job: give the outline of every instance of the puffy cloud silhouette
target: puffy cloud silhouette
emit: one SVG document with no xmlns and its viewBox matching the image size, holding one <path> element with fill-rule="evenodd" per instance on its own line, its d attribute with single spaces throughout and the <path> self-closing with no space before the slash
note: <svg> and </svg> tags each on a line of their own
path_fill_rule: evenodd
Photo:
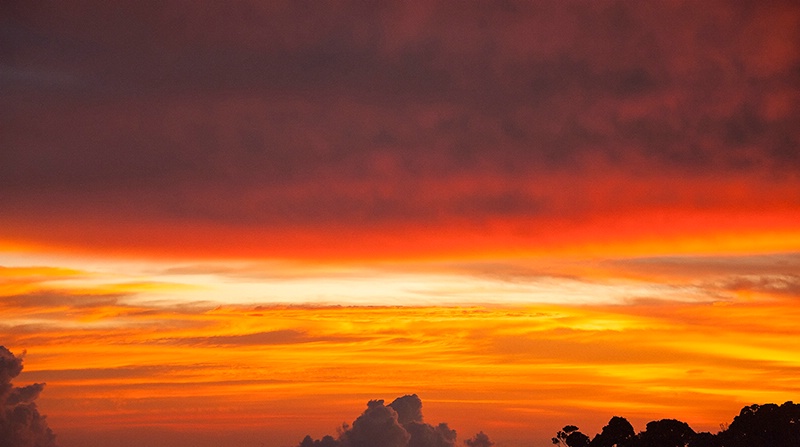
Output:
<svg viewBox="0 0 800 447">
<path fill-rule="evenodd" d="M 444 423 L 434 426 L 423 422 L 422 409 L 422 401 L 416 394 L 399 397 L 388 406 L 397 412 L 399 421 L 410 435 L 408 447 L 450 447 L 454 445 L 456 437 L 456 432 L 452 430 Z"/>
<path fill-rule="evenodd" d="M 369 402 L 367 410 L 353 422 L 352 427 L 343 434 L 344 445 L 348 447 L 403 447 L 408 445 L 410 435 L 399 422 L 397 412 L 390 407 L 384 406 L 383 400 L 374 400 Z"/>
<path fill-rule="evenodd" d="M 471 439 L 465 441 L 465 444 L 469 447 L 491 447 L 495 444 L 488 438 L 490 437 L 481 431 L 477 434 Z"/>
<path fill-rule="evenodd" d="M 455 446 L 456 434 L 455 430 L 450 429 L 446 423 L 441 423 L 435 427 L 428 424 L 417 422 L 412 422 L 405 427 L 411 436 L 408 447 L 451 447 Z"/>
<path fill-rule="evenodd" d="M 401 424 L 406 425 L 412 422 L 417 422 L 421 423 L 423 419 L 421 410 L 422 406 L 421 399 L 415 394 L 400 397 L 396 399 L 388 406 L 398 413 L 398 420 Z"/>
<path fill-rule="evenodd" d="M 22 371 L 22 358 L 16 356 L 4 346 L 0 346 L 0 447 L 56 447 L 55 436 L 48 426 L 44 416 L 39 413 L 35 401 L 44 387 L 44 384 L 38 383 L 22 387 L 16 387 L 10 382 Z"/>
<path fill-rule="evenodd" d="M 401 396 L 388 405 L 384 405 L 384 400 L 373 400 L 368 402 L 366 410 L 350 426 L 344 425 L 338 439 L 328 435 L 319 440 L 315 440 L 307 435 L 298 447 L 455 447 L 456 433 L 445 422 L 435 426 L 423 422 L 422 410 L 422 402 L 417 394 Z M 492 444 L 482 432 L 475 439 L 466 443 L 471 447 L 490 447 Z"/>
</svg>

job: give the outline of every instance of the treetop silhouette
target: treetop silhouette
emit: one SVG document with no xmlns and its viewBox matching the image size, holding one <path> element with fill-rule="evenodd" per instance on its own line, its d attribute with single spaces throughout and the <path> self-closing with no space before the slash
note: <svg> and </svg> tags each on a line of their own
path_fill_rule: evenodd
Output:
<svg viewBox="0 0 800 447">
<path fill-rule="evenodd" d="M 674 419 L 665 419 L 649 422 L 644 431 L 637 434 L 630 423 L 623 417 L 614 416 L 600 433 L 591 438 L 582 432 L 574 425 L 567 425 L 552 438 L 553 444 L 565 447 L 796 447 L 800 446 L 800 405 L 789 401 L 781 405 L 771 404 L 745 406 L 726 428 L 715 434 L 707 432 L 695 432 L 687 423 Z"/>
</svg>

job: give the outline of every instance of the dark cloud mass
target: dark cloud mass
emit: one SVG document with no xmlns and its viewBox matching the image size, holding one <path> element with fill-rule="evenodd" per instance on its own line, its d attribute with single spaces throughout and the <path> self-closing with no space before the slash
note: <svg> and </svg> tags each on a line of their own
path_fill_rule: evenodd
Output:
<svg viewBox="0 0 800 447">
<path fill-rule="evenodd" d="M 319 440 L 315 440 L 308 435 L 298 447 L 454 447 L 456 443 L 456 432 L 445 423 L 434 426 L 423 422 L 422 411 L 422 400 L 414 394 L 397 398 L 387 406 L 382 399 L 368 402 L 366 410 L 353 422 L 352 426 L 344 425 L 337 439 L 329 435 Z M 465 441 L 467 445 L 477 447 L 488 447 L 492 445 L 487 436 L 481 432 L 474 439 Z"/>
<path fill-rule="evenodd" d="M 45 385 L 39 383 L 21 387 L 16 387 L 10 382 L 22 371 L 22 359 L 13 355 L 6 347 L 0 345 L 0 447 L 56 447 L 55 436 L 48 427 L 45 417 L 39 413 L 35 402 Z"/>
<path fill-rule="evenodd" d="M 227 225 L 364 226 L 398 221 L 437 225 L 458 219 L 472 224 L 493 217 L 565 216 L 580 212 L 678 203 L 699 208 L 758 205 L 795 206 L 800 156 L 800 5 L 790 1 L 635 2 L 631 1 L 461 2 L 277 2 L 235 1 L 101 2 L 86 0 L 68 4 L 7 0 L 1 7 L 0 99 L 5 107 L 0 122 L 0 203 L 10 216 L 29 219 L 42 213 L 70 215 L 80 210 L 99 219 L 201 221 Z M 683 194 L 675 190 L 683 184 L 695 189 Z M 648 178 L 647 187 L 628 184 Z"/>
</svg>

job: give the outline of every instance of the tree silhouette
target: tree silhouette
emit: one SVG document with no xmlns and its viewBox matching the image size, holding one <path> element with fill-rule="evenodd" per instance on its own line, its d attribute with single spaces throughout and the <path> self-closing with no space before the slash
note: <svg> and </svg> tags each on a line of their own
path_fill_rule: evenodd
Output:
<svg viewBox="0 0 800 447">
<path fill-rule="evenodd" d="M 633 427 L 626 419 L 622 417 L 615 416 L 610 419 L 608 424 L 602 428 L 602 432 L 594 437 L 589 445 L 591 447 L 625 447 L 630 446 L 635 434 Z"/>
<path fill-rule="evenodd" d="M 577 426 L 567 425 L 552 438 L 553 444 L 565 447 L 800 447 L 800 405 L 789 401 L 779 406 L 775 404 L 753 405 L 745 406 L 729 425 L 722 424 L 720 433 L 696 432 L 686 423 L 675 419 L 665 419 L 649 422 L 644 431 L 636 434 L 630 423 L 624 418 L 615 416 L 590 442 L 589 437 L 579 431 Z"/>
<path fill-rule="evenodd" d="M 552 438 L 552 444 L 569 447 L 587 447 L 590 443 L 590 438 L 578 430 L 578 427 L 573 425 L 567 425 L 562 430 L 557 433 L 556 437 Z"/>
<path fill-rule="evenodd" d="M 717 438 L 715 435 L 708 432 L 701 432 L 696 434 L 689 443 L 687 447 L 718 447 Z"/>
<path fill-rule="evenodd" d="M 800 405 L 789 401 L 779 406 L 775 404 L 753 405 L 743 408 L 726 430 L 718 435 L 721 447 L 795 447 L 800 446 Z"/>
<path fill-rule="evenodd" d="M 687 423 L 672 419 L 662 419 L 662 420 L 650 422 L 646 425 L 646 430 L 638 435 L 637 447 L 687 447 L 690 441 L 695 437 L 696 433 Z"/>
</svg>

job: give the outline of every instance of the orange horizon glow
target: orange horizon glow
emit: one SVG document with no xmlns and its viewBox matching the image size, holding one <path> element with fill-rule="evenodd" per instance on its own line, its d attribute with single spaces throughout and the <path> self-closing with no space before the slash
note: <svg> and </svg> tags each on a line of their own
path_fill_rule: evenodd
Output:
<svg viewBox="0 0 800 447">
<path fill-rule="evenodd" d="M 598 431 L 612 415 L 626 415 L 638 429 L 654 418 L 681 418 L 697 430 L 713 431 L 745 405 L 786 400 L 799 391 L 793 374 L 800 365 L 795 293 L 796 254 L 766 254 L 573 260 L 567 258 L 498 264 L 463 259 L 460 263 L 386 264 L 383 268 L 346 266 L 311 269 L 292 263 L 197 263 L 184 265 L 110 261 L 81 271 L 53 256 L 67 267 L 5 267 L 0 272 L 4 345 L 16 352 L 27 351 L 24 370 L 14 383 L 48 382 L 39 405 L 67 440 L 85 436 L 107 437 L 121 430 L 143 428 L 187 435 L 222 430 L 271 438 L 276 445 L 292 446 L 308 433 L 318 438 L 355 419 L 367 401 L 416 393 L 422 398 L 427 422 L 448 422 L 463 439 L 482 429 L 504 445 L 546 445 L 547 435 L 567 423 L 578 423 L 588 431 Z M 367 303 L 342 301 L 340 293 L 360 294 L 354 284 L 403 297 L 400 305 L 379 304 L 377 291 Z M 731 264 L 759 273 L 751 278 L 731 270 Z M 295 305 L 269 297 L 293 292 Z"/>
<path fill-rule="evenodd" d="M 464 435 L 481 429 L 504 441 L 530 426 L 555 430 L 567 422 L 594 425 L 596 430 L 609 416 L 623 414 L 634 422 L 679 416 L 698 430 L 712 430 L 729 419 L 745 404 L 777 401 L 798 392 L 793 373 L 800 364 L 795 323 L 800 315 L 783 304 L 733 303 L 727 306 L 683 304 L 625 307 L 549 305 L 545 306 L 420 308 L 386 307 L 283 307 L 159 310 L 128 306 L 93 308 L 93 316 L 54 317 L 54 330 L 15 334 L 8 342 L 13 350 L 27 349 L 26 369 L 17 382 L 48 381 L 47 394 L 40 399 L 52 425 L 67 431 L 102 432 L 110 428 L 163 427 L 177 432 L 206 431 L 218 427 L 258 430 L 289 446 L 309 432 L 317 437 L 356 417 L 366 400 L 413 393 L 421 395 L 429 421 L 446 421 Z M 758 314 L 770 315 L 762 324 L 752 324 Z M 116 320 L 115 328 L 104 324 Z M 534 413 L 538 422 L 527 419 Z"/>
</svg>

